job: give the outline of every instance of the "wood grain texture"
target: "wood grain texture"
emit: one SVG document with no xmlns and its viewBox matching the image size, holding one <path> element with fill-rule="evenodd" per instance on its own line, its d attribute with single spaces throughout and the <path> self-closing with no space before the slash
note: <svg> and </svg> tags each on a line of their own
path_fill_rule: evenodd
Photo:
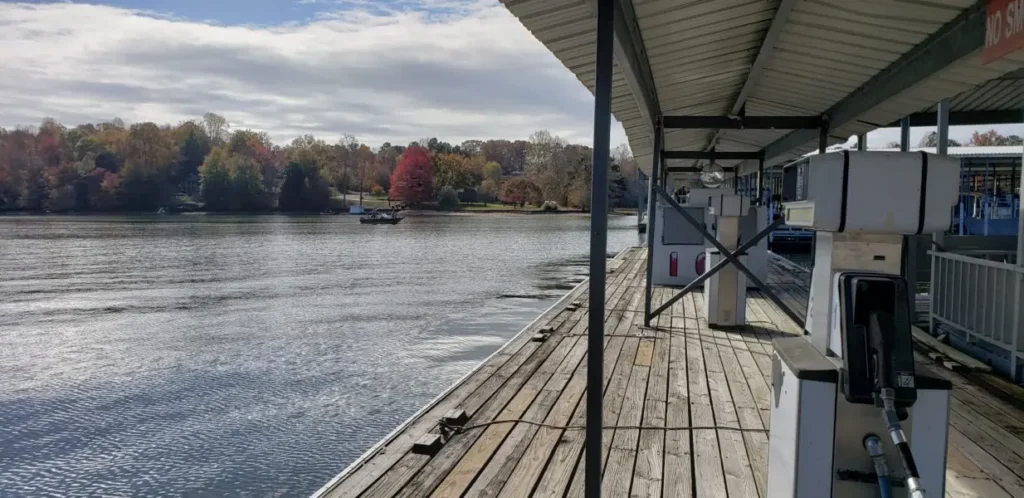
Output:
<svg viewBox="0 0 1024 498">
<path fill-rule="evenodd" d="M 606 292 L 603 387 L 603 495 L 645 497 L 766 497 L 767 434 L 730 429 L 767 429 L 770 422 L 772 340 L 801 330 L 757 289 L 748 291 L 746 327 L 726 330 L 711 329 L 703 318 L 703 296 L 697 292 L 675 303 L 647 327 L 643 326 L 645 251 L 633 247 L 611 260 Z M 361 464 L 336 481 L 324 496 L 423 497 L 430 496 L 583 497 L 585 431 L 576 429 L 586 421 L 588 287 L 579 287 L 417 417 L 408 423 Z M 1012 401 L 1024 391 L 981 373 L 959 373 L 936 367 L 934 373 L 953 382 L 946 497 L 960 498 L 1024 496 L 1024 414 Z M 549 428 L 523 423 L 497 424 L 456 435 L 433 457 L 410 453 L 411 443 L 427 432 L 436 432 L 439 417 L 450 408 L 466 409 L 472 424 L 514 417 L 553 425 Z M 807 304 L 806 275 L 792 268 L 771 263 L 768 282 L 791 308 L 802 314 Z M 656 287 L 651 295 L 654 307 L 672 297 L 679 290 Z M 550 326 L 553 335 L 544 343 L 529 343 L 530 332 Z M 928 356 L 916 355 L 921 366 L 934 366 Z"/>
</svg>

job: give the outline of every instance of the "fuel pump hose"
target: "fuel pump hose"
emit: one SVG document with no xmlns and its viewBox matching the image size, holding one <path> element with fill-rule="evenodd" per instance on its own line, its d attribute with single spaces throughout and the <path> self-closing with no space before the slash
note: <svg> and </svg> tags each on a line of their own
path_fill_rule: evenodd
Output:
<svg viewBox="0 0 1024 498">
<path fill-rule="evenodd" d="M 863 441 L 864 446 L 872 460 L 877 478 L 880 492 L 880 498 L 893 498 L 893 494 L 890 473 L 881 439 L 873 434 L 869 434 Z"/>
<path fill-rule="evenodd" d="M 908 490 L 908 495 L 912 498 L 926 498 L 925 491 L 921 485 L 920 478 L 912 452 L 904 432 L 901 427 L 895 405 L 895 391 L 891 388 L 881 388 L 881 396 L 883 403 L 883 417 L 887 425 L 890 436 L 900 455 L 906 475 L 906 483 Z"/>
</svg>

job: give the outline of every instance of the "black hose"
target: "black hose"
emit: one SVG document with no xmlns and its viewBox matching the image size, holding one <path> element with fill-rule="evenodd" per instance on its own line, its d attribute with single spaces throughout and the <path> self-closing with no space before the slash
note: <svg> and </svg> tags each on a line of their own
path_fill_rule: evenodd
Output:
<svg viewBox="0 0 1024 498">
<path fill-rule="evenodd" d="M 904 469 L 907 477 L 920 478 L 916 464 L 909 445 L 906 441 L 896 444 L 896 447 L 900 454 Z"/>
</svg>

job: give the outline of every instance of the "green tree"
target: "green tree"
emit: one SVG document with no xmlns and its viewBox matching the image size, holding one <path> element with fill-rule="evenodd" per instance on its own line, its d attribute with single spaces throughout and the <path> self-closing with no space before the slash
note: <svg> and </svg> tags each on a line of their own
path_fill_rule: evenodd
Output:
<svg viewBox="0 0 1024 498">
<path fill-rule="evenodd" d="M 502 179 L 501 165 L 493 161 L 485 163 L 482 169 L 482 175 L 484 180 L 491 180 L 496 185 L 501 183 Z"/>
<path fill-rule="evenodd" d="M 305 209 L 305 171 L 302 165 L 295 162 L 291 162 L 286 166 L 284 180 L 281 186 L 278 202 L 279 209 L 283 211 L 301 211 Z"/>
<path fill-rule="evenodd" d="M 211 148 L 209 139 L 203 130 L 193 123 L 187 123 L 187 134 L 182 141 L 179 147 L 179 152 L 180 158 L 177 169 L 172 175 L 172 182 L 179 183 L 192 176 L 199 174 L 199 170 Z"/>
<path fill-rule="evenodd" d="M 232 182 L 232 177 L 228 162 L 227 154 L 223 148 L 219 147 L 212 150 L 206 158 L 199 171 L 201 190 L 201 194 L 207 210 L 218 211 L 223 211 L 231 208 L 233 187 Z"/>
<path fill-rule="evenodd" d="M 454 188 L 447 186 L 442 187 L 439 193 L 438 200 L 438 208 L 445 211 L 453 211 L 459 209 L 460 205 L 458 194 Z"/>
<path fill-rule="evenodd" d="M 436 153 L 433 158 L 434 166 L 434 183 L 435 187 L 440 187 L 449 186 L 456 190 L 472 186 L 472 177 L 467 168 L 468 162 L 464 156 L 456 154 Z"/>
<path fill-rule="evenodd" d="M 228 160 L 227 164 L 232 176 L 231 183 L 230 209 L 248 211 L 265 209 L 268 205 L 265 192 L 263 187 L 261 167 L 254 159 L 243 155 L 235 155 Z"/>
</svg>

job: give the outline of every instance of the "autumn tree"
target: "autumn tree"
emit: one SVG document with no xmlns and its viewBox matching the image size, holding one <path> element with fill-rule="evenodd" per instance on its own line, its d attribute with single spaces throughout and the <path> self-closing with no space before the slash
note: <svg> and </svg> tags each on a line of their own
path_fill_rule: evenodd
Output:
<svg viewBox="0 0 1024 498">
<path fill-rule="evenodd" d="M 197 123 L 190 121 L 186 121 L 178 126 L 175 131 L 176 141 L 178 145 L 179 159 L 176 167 L 171 175 L 173 183 L 178 184 L 191 177 L 198 176 L 199 169 L 211 149 L 211 141 L 204 128 Z"/>
<path fill-rule="evenodd" d="M 460 144 L 461 153 L 467 156 L 478 156 L 483 154 L 483 150 L 484 142 L 480 140 L 467 140 Z"/>
<path fill-rule="evenodd" d="M 501 165 L 503 176 L 510 176 L 523 172 L 525 167 L 526 157 L 526 151 L 529 144 L 524 141 L 517 141 L 513 142 L 506 140 L 489 140 L 482 145 L 482 153 L 487 161 L 494 161 Z"/>
<path fill-rule="evenodd" d="M 937 132 L 933 131 L 925 135 L 919 142 L 918 147 L 938 147 L 938 137 Z M 959 147 L 963 145 L 961 143 L 953 139 L 948 139 L 948 147 Z M 897 143 L 896 147 L 899 147 L 899 144 Z"/>
<path fill-rule="evenodd" d="M 232 157 L 226 163 L 231 174 L 230 209 L 248 211 L 267 209 L 268 204 L 263 186 L 262 170 L 260 164 L 251 157 L 239 154 Z"/>
<path fill-rule="evenodd" d="M 466 157 L 456 154 L 439 153 L 434 155 L 433 159 L 434 165 L 434 185 L 439 188 L 447 186 L 451 187 L 455 190 L 471 187 L 474 183 L 469 168 L 470 163 Z"/>
<path fill-rule="evenodd" d="M 124 207 L 134 210 L 154 210 L 167 204 L 175 188 L 168 185 L 170 166 L 177 161 L 178 154 L 168 135 L 154 123 L 148 122 L 131 125 L 124 147 L 124 167 L 121 175 L 121 202 Z"/>
<path fill-rule="evenodd" d="M 505 203 L 515 205 L 522 207 L 527 203 L 540 204 L 542 193 L 540 188 L 535 184 L 527 179 L 519 178 L 515 178 L 507 181 L 502 185 L 501 196 L 501 200 Z"/>
<path fill-rule="evenodd" d="M 232 184 L 231 174 L 227 160 L 227 154 L 223 147 L 219 147 L 212 150 L 205 160 L 199 171 L 201 182 L 201 195 L 207 210 L 221 211 L 229 209 L 231 205 Z"/>
<path fill-rule="evenodd" d="M 484 180 L 491 180 L 497 184 L 501 182 L 502 178 L 501 166 L 497 162 L 490 161 L 485 164 L 482 169 L 482 175 Z"/>
<path fill-rule="evenodd" d="M 433 194 L 434 166 L 426 150 L 418 146 L 411 146 L 405 150 L 390 179 L 390 189 L 389 194 L 392 199 L 403 201 L 411 205 L 416 205 L 431 201 Z"/>
<path fill-rule="evenodd" d="M 973 146 L 1012 146 L 1024 144 L 1024 140 L 1020 136 L 1014 135 L 1007 137 L 1000 134 L 994 129 L 990 129 L 989 131 L 981 133 L 975 131 L 972 135 L 969 144 Z"/>
<path fill-rule="evenodd" d="M 230 125 L 227 119 L 220 115 L 210 112 L 203 114 L 203 122 L 207 136 L 212 140 L 215 145 L 222 145 L 228 138 Z"/>
</svg>

